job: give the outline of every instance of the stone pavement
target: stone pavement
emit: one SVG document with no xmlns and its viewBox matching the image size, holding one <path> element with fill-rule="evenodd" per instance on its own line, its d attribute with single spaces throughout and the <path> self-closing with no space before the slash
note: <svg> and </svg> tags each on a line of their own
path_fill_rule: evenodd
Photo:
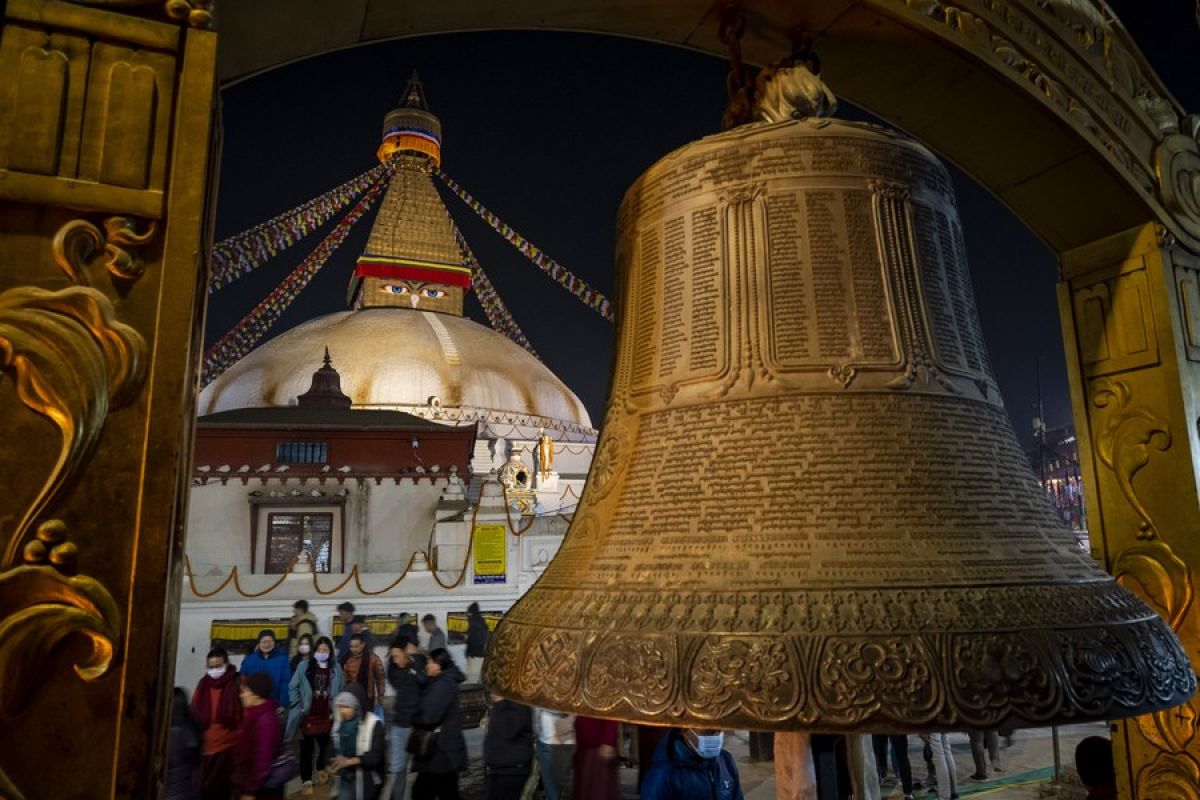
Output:
<svg viewBox="0 0 1200 800">
<path fill-rule="evenodd" d="M 1054 762 L 1051 729 L 1022 730 L 1016 733 L 1010 746 L 1004 747 L 1002 741 L 1001 760 L 1004 771 L 996 773 L 985 781 L 975 782 L 968 779 L 974 768 L 966 734 L 951 734 L 950 738 L 958 767 L 959 792 L 960 798 L 983 798 L 995 800 L 1081 800 L 1086 794 L 1071 785 L 1073 777 L 1073 755 L 1076 744 L 1087 735 L 1108 736 L 1108 727 L 1102 723 L 1063 727 L 1059 729 L 1061 757 L 1066 776 L 1057 786 L 1053 781 Z M 772 764 L 749 763 L 748 739 L 744 733 L 727 735 L 727 748 L 737 759 L 746 800 L 771 800 L 775 795 L 774 769 Z M 460 782 L 462 800 L 483 800 L 485 794 L 482 763 L 483 730 L 466 731 L 468 750 L 471 756 L 471 766 Z M 909 736 L 910 761 L 915 779 L 925 779 L 926 773 L 919 737 Z M 636 769 L 622 769 L 622 800 L 636 800 Z M 903 800 L 902 788 L 889 782 L 884 789 L 883 800 Z M 915 792 L 916 800 L 932 800 L 935 796 L 922 789 Z M 312 796 L 324 799 L 328 794 L 328 789 L 319 788 Z M 303 800 L 296 784 L 290 797 Z"/>
</svg>

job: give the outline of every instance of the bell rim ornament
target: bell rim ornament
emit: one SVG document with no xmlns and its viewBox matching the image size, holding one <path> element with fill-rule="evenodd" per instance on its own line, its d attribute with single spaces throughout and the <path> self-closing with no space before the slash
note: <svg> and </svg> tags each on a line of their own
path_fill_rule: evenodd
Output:
<svg viewBox="0 0 1200 800">
<path fill-rule="evenodd" d="M 483 680 L 498 693 L 528 705 L 644 724 L 729 729 L 902 733 L 1040 726 L 1125 718 L 1179 705 L 1196 691 L 1193 667 L 1169 624 L 1076 549 L 1035 488 L 992 378 L 974 309 L 948 175 L 924 146 L 877 126 L 828 119 L 836 100 L 804 66 L 784 66 L 760 77 L 759 120 L 684 146 L 649 167 L 628 192 L 620 212 L 618 349 L 608 412 L 584 495 L 558 556 L 500 623 L 492 639 Z M 841 284 L 818 284 L 816 234 L 809 244 L 802 293 L 770 262 L 793 247 L 777 222 L 805 208 L 809 226 L 840 220 Z M 684 366 L 713 359 L 679 356 L 671 347 L 698 349 L 706 334 L 695 308 L 719 320 L 718 365 L 700 375 Z M 840 301 L 856 311 L 842 327 L 798 315 L 797 308 L 827 312 Z M 713 297 L 700 298 L 698 278 L 710 243 L 718 254 Z M 667 250 L 684 248 L 687 277 L 668 287 Z M 692 460 L 696 474 L 674 484 L 659 479 L 679 457 Z M 848 356 L 822 360 L 818 338 L 845 336 Z M 661 347 L 673 319 L 688 341 Z M 871 224 L 873 253 L 852 232 Z M 812 335 L 800 342 L 782 328 L 786 321 Z M 689 507 L 707 517 L 708 525 L 686 518 Z M 837 468 L 854 467 L 839 483 Z"/>
</svg>

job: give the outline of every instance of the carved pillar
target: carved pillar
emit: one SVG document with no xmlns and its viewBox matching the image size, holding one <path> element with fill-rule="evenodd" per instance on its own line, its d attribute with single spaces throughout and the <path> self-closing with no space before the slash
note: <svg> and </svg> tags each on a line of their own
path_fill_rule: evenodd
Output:
<svg viewBox="0 0 1200 800">
<path fill-rule="evenodd" d="M 0 5 L 0 407 L 4 426 L 0 439 L 0 556 L 0 797 L 155 797 L 170 706 L 182 539 L 200 331 L 213 143 L 216 38 L 203 0 L 94 0 L 72 3 L 49 0 L 8 0 Z"/>
<path fill-rule="evenodd" d="M 1149 224 L 1064 254 L 1059 299 L 1082 467 L 1093 554 L 1117 577 L 1171 622 L 1200 671 L 1200 609 L 1194 601 L 1195 577 L 1200 568 L 1200 506 L 1197 479 L 1200 408 L 1200 257 L 1185 251 L 1157 225 Z M 1189 705 L 1122 723 L 1113 738 L 1122 800 L 1200 799 L 1200 736 L 1196 736 L 1200 701 L 1194 698 Z"/>
</svg>

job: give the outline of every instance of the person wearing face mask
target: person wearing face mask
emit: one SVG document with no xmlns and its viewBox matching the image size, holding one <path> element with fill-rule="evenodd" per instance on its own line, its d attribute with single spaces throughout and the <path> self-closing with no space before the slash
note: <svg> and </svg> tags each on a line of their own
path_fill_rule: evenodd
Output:
<svg viewBox="0 0 1200 800">
<path fill-rule="evenodd" d="M 334 647 L 330 638 L 322 636 L 318 639 L 311 657 L 298 663 L 289 686 L 289 709 L 285 738 L 289 742 L 300 736 L 300 777 L 302 781 L 302 795 L 313 794 L 313 758 L 315 752 L 318 783 L 325 783 L 327 776 L 325 770 L 329 762 L 331 740 L 330 735 L 333 724 L 334 698 L 341 693 L 344 683 L 341 667 L 333 657 Z"/>
<path fill-rule="evenodd" d="M 293 677 L 298 668 L 304 669 L 306 661 L 311 657 L 313 646 L 313 637 L 307 633 L 300 636 L 298 641 L 293 643 L 294 651 L 290 657 L 289 664 Z"/>
<path fill-rule="evenodd" d="M 291 677 L 291 668 L 285 652 L 277 647 L 274 633 L 269 628 L 259 632 L 257 647 L 243 661 L 241 667 L 241 675 L 248 676 L 261 673 L 270 677 L 274 692 L 272 697 L 275 701 L 277 709 L 282 713 L 288 706 L 288 688 Z"/>
<path fill-rule="evenodd" d="M 230 664 L 227 652 L 220 648 L 214 648 L 207 655 L 206 672 L 197 685 L 191 700 L 192 713 L 202 730 L 200 777 L 200 796 L 205 800 L 228 800 L 231 793 L 232 753 L 243 714 L 243 709 L 239 695 L 239 675 L 237 669 Z"/>
<path fill-rule="evenodd" d="M 302 599 L 296 601 L 293 606 L 293 614 L 289 621 L 289 656 L 294 658 L 297 652 L 300 639 L 306 635 L 313 640 L 318 634 L 318 620 L 309 610 L 309 603 Z"/>
<path fill-rule="evenodd" d="M 642 785 L 640 796 L 643 800 L 744 800 L 737 769 L 733 756 L 723 749 L 724 734 L 720 731 L 712 730 L 685 729 L 671 731 L 660 745 Z"/>
<path fill-rule="evenodd" d="M 385 760 L 385 737 L 383 723 L 372 711 L 364 711 L 358 694 L 345 691 L 335 696 L 336 711 L 332 734 L 336 755 L 331 764 L 331 770 L 338 775 L 338 800 L 377 800 L 382 785 Z"/>
</svg>

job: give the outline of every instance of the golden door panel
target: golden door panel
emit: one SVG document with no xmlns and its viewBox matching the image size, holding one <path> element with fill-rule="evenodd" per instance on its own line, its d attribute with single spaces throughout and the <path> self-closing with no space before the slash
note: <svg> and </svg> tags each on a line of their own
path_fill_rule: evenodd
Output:
<svg viewBox="0 0 1200 800">
<path fill-rule="evenodd" d="M 184 473 L 189 454 L 203 263 L 215 67 L 215 35 L 166 16 L 163 3 L 125 3 L 137 16 L 51 0 L 8 0 L 0 43 L 0 101 L 0 460 L 0 480 L 6 489 L 0 520 L 0 798 L 154 797 L 160 773 L 174 648 Z M 168 199 L 176 222 L 162 219 Z M 174 4 L 187 20 L 191 6 Z"/>
</svg>

